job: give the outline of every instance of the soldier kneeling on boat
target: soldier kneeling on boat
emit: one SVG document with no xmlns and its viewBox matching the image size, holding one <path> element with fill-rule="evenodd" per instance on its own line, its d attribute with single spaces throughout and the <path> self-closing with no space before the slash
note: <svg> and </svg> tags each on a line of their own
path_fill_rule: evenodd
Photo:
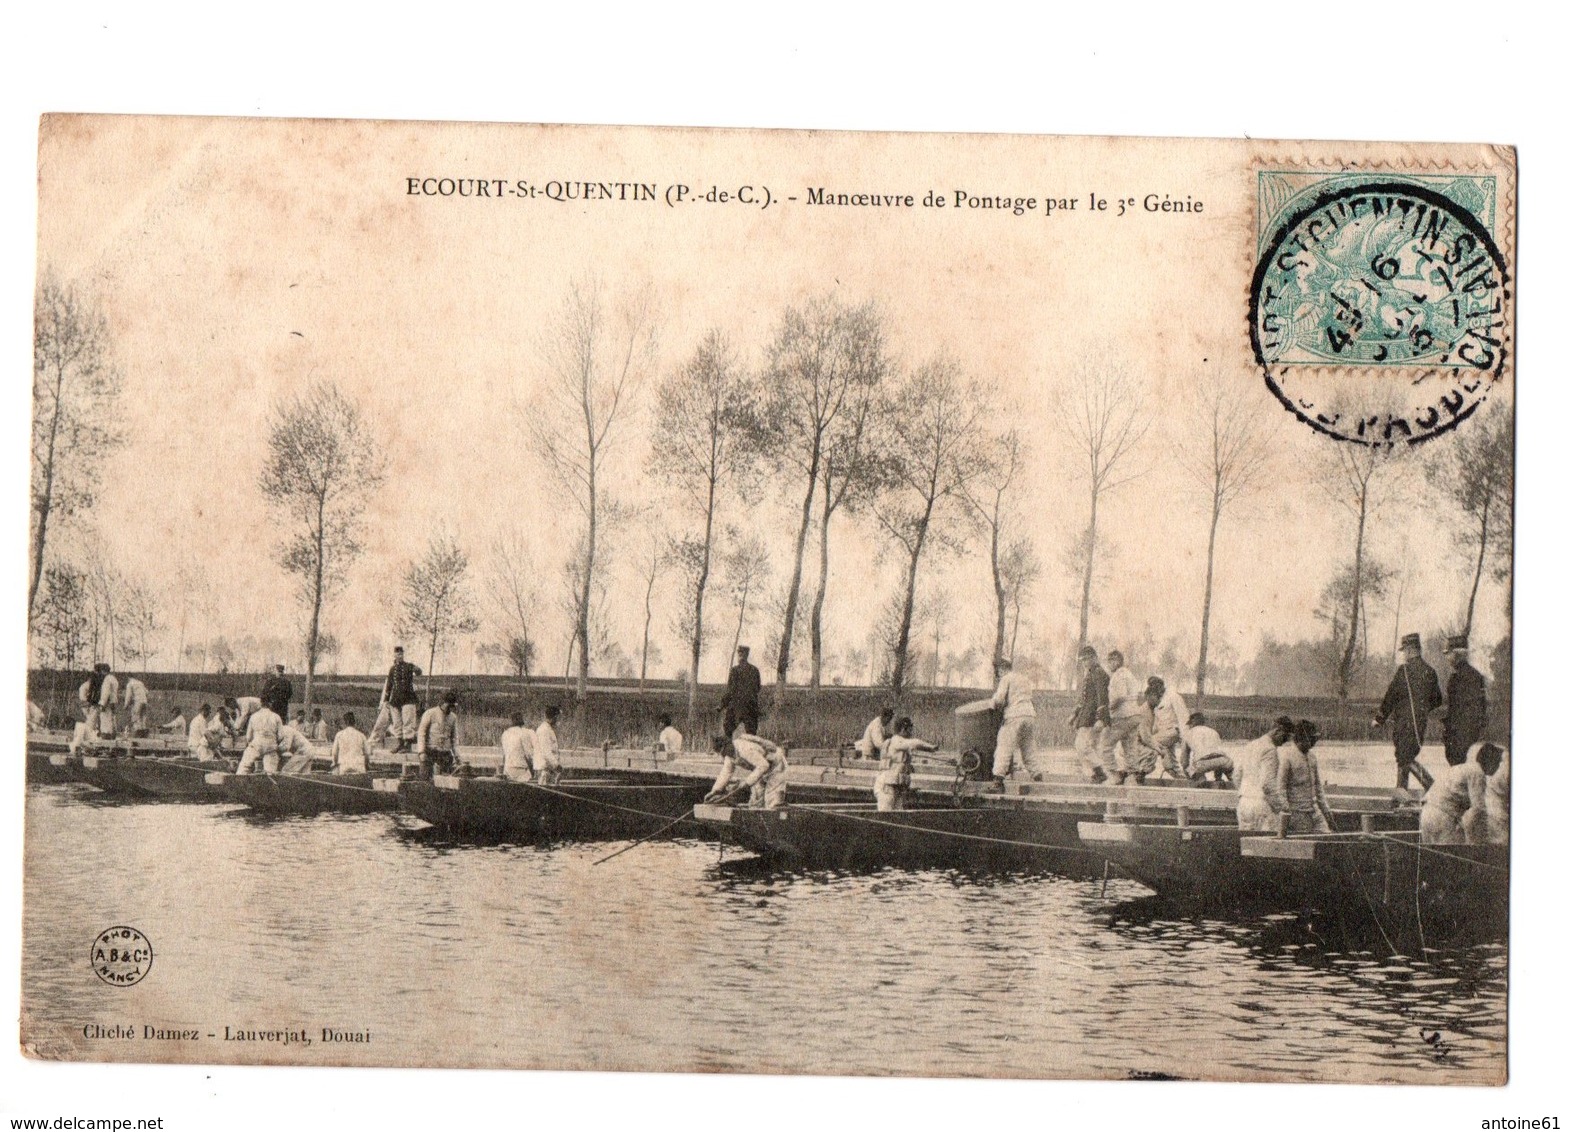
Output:
<svg viewBox="0 0 1571 1132">
<path fill-rule="evenodd" d="M 1420 837 L 1423 844 L 1463 844 L 1506 843 L 1509 838 L 1509 754 L 1505 748 L 1490 742 L 1474 743 L 1464 762 L 1449 766 L 1439 774 L 1426 794 L 1420 817 Z"/>
<path fill-rule="evenodd" d="M 778 810 L 785 802 L 788 764 L 782 747 L 751 732 L 746 721 L 740 721 L 733 736 L 714 736 L 712 744 L 714 751 L 722 756 L 721 770 L 705 802 L 715 802 L 725 797 L 738 761 L 745 763 L 751 771 L 737 789 L 750 788 L 749 807 Z"/>
</svg>

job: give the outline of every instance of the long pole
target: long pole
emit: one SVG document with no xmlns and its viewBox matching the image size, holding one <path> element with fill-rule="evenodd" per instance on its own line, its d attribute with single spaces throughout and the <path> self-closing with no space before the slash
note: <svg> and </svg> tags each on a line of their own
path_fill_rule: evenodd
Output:
<svg viewBox="0 0 1571 1132">
<path fill-rule="evenodd" d="M 617 857 L 660 835 L 690 818 L 695 812 L 695 808 L 691 808 L 682 815 L 653 832 L 637 840 L 607 856 L 592 862 L 592 865 L 599 865 Z M 749 787 L 742 784 L 709 804 L 719 805 L 729 800 Z"/>
</svg>

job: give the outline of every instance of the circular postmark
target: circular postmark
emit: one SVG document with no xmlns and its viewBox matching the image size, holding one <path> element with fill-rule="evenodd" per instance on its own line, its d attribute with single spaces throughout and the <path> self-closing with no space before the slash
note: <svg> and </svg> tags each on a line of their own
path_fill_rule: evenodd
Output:
<svg viewBox="0 0 1571 1132">
<path fill-rule="evenodd" d="M 90 953 L 90 960 L 94 971 L 101 981 L 113 986 L 130 986 L 144 979 L 154 958 L 150 942 L 142 932 L 133 927 L 118 925 L 103 930 L 93 941 Z"/>
<path fill-rule="evenodd" d="M 1330 188 L 1287 216 L 1271 232 L 1253 276 L 1249 298 L 1250 332 L 1254 355 L 1273 394 L 1306 425 L 1339 439 L 1373 446 L 1420 442 L 1455 428 L 1476 410 L 1505 369 L 1508 352 L 1510 294 L 1505 262 L 1490 233 L 1476 216 L 1436 190 L 1392 179 Z"/>
</svg>

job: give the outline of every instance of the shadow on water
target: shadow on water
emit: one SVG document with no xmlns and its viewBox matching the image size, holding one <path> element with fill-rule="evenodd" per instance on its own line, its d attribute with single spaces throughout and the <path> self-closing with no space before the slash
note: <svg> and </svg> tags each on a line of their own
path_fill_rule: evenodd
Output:
<svg viewBox="0 0 1571 1132">
<path fill-rule="evenodd" d="M 996 888 L 1051 880 L 1065 883 L 1063 875 L 1051 869 L 1019 867 L 1004 871 L 994 869 L 933 866 L 919 867 L 873 863 L 851 863 L 832 866 L 796 864 L 755 855 L 721 858 L 705 871 L 710 879 L 732 885 L 795 880 L 823 883 L 860 879 L 874 879 L 897 882 L 908 879 L 914 883 L 942 882 L 954 887 L 977 888 Z"/>
<path fill-rule="evenodd" d="M 1177 956 L 1213 949 L 1246 955 L 1254 969 L 1276 980 L 1301 980 L 1323 994 L 1329 980 L 1335 992 L 1329 1000 L 1364 1025 L 1385 1029 L 1393 1045 L 1422 1043 L 1437 1064 L 1450 1063 L 1458 1043 L 1503 1037 L 1508 948 L 1504 941 L 1472 942 L 1441 948 L 1400 948 L 1370 920 L 1311 912 L 1204 914 L 1180 908 L 1155 896 L 1123 901 L 1103 911 L 1104 927 L 1130 944 Z"/>
</svg>

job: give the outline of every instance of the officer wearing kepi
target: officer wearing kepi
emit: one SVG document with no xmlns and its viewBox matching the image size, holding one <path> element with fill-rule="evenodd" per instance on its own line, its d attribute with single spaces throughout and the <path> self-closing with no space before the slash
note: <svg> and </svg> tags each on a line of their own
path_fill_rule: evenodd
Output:
<svg viewBox="0 0 1571 1132">
<path fill-rule="evenodd" d="M 1433 668 L 1422 659 L 1421 637 L 1416 632 L 1403 635 L 1400 643 L 1403 661 L 1394 675 L 1371 725 L 1375 729 L 1390 721 L 1397 771 L 1397 789 L 1406 789 L 1410 773 L 1427 790 L 1435 780 L 1417 760 L 1425 737 L 1429 714 L 1443 703 L 1438 677 Z"/>
<path fill-rule="evenodd" d="M 1453 667 L 1446 688 L 1446 706 L 1442 732 L 1446 758 L 1449 765 L 1459 765 L 1466 761 L 1470 748 L 1483 738 L 1487 720 L 1487 701 L 1485 681 L 1481 673 L 1469 664 L 1467 636 L 1455 636 L 1448 639 L 1447 657 Z"/>
</svg>

